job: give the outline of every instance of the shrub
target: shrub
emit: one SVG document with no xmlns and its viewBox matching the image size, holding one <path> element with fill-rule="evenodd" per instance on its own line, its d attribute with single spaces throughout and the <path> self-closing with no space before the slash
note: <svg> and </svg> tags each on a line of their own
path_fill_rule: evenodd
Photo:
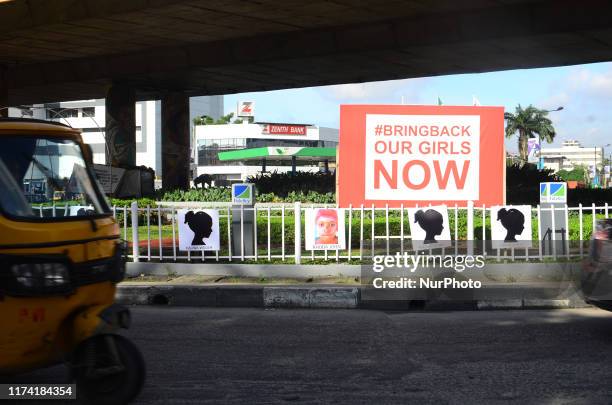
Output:
<svg viewBox="0 0 612 405">
<path fill-rule="evenodd" d="M 264 194 L 273 193 L 280 197 L 287 197 L 291 192 L 300 193 L 306 193 L 315 192 L 321 194 L 335 193 L 335 173 L 311 172 L 298 172 L 293 175 L 290 173 L 279 173 L 275 172 L 267 174 L 260 174 L 249 178 L 247 181 L 254 184 L 259 194 Z"/>
<path fill-rule="evenodd" d="M 538 170 L 534 164 L 527 164 L 522 167 L 518 165 L 509 165 L 506 169 L 506 176 L 507 204 L 512 205 L 528 204 L 534 206 L 539 205 L 539 184 L 542 182 L 549 182 L 564 181 L 548 169 Z M 607 202 L 612 201 L 612 189 L 588 189 L 572 189 L 568 190 L 567 202 L 569 206 L 588 205 L 595 204 L 599 206 L 603 205 Z"/>
<path fill-rule="evenodd" d="M 607 189 L 572 189 L 568 190 L 568 205 L 573 206 L 578 206 L 579 204 L 588 205 L 594 204 L 598 206 L 602 206 L 606 203 L 610 204 L 612 201 L 612 187 Z"/>
<path fill-rule="evenodd" d="M 196 188 L 187 190 L 176 190 L 165 192 L 161 195 L 160 200 L 163 201 L 186 202 L 194 201 L 207 202 L 227 202 L 231 201 L 231 188 L 212 187 L 210 188 L 204 188 L 200 189 Z"/>
</svg>

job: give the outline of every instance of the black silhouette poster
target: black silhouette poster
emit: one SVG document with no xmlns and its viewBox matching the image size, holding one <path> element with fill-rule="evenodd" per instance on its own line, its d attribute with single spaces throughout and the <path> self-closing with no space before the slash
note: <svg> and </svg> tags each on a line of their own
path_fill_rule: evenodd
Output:
<svg viewBox="0 0 612 405">
<path fill-rule="evenodd" d="M 528 248 L 532 246 L 532 232 L 531 213 L 532 209 L 530 205 L 522 205 L 518 206 L 495 206 L 490 208 L 491 218 L 491 236 L 493 248 Z"/>
<path fill-rule="evenodd" d="M 95 211 L 92 206 L 73 205 L 75 206 L 69 206 L 69 216 L 78 216 L 95 215 Z M 60 208 L 56 207 L 56 210 L 62 212 L 63 208 Z"/>
<path fill-rule="evenodd" d="M 448 218 L 448 210 L 446 206 L 430 206 L 419 208 L 409 208 L 408 213 L 412 243 L 412 249 L 417 250 L 448 247 L 451 246 L 451 240 L 449 223 Z"/>
<path fill-rule="evenodd" d="M 207 209 L 182 209 L 177 211 L 177 215 L 179 239 L 179 250 L 188 251 L 195 251 L 208 250 L 215 251 L 220 250 L 219 223 L 219 215 L 217 210 Z"/>
</svg>

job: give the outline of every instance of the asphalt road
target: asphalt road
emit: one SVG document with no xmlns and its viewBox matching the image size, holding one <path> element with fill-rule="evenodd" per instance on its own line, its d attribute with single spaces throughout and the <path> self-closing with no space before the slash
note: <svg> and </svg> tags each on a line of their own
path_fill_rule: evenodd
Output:
<svg viewBox="0 0 612 405">
<path fill-rule="evenodd" d="M 140 345 L 148 363 L 148 381 L 136 404 L 218 404 L 228 403 L 251 404 L 322 403 L 359 404 L 454 403 L 609 404 L 612 399 L 612 314 L 594 309 L 537 311 L 419 312 L 390 313 L 379 311 L 349 310 L 283 310 L 153 307 L 134 308 L 134 325 L 127 335 Z M 55 367 L 19 377 L 21 382 L 62 382 L 67 378 L 62 367 Z"/>
</svg>

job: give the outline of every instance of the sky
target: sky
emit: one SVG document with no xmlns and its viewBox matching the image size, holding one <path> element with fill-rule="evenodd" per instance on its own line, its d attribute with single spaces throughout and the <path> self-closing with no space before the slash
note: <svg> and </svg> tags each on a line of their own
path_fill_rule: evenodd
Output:
<svg viewBox="0 0 612 405">
<path fill-rule="evenodd" d="M 339 128 L 339 105 L 344 104 L 400 104 L 403 96 L 404 104 L 423 104 L 436 105 L 439 96 L 444 105 L 472 105 L 473 96 L 484 106 L 503 106 L 506 111 L 513 112 L 518 104 L 525 106 L 532 104 L 536 107 L 550 110 L 562 106 L 563 110 L 548 114 L 558 134 L 551 146 L 560 146 L 563 140 L 574 139 L 579 140 L 583 146 L 603 146 L 612 142 L 612 63 L 592 64 L 547 68 L 513 70 L 487 73 L 452 75 L 387 81 L 372 82 L 226 95 L 224 99 L 224 109 L 226 113 L 235 112 L 238 101 L 254 101 L 256 120 L 263 122 L 301 123 L 335 128 Z M 517 151 L 516 137 L 506 140 L 507 151 L 513 152 Z M 612 151 L 612 147 L 606 147 L 606 154 Z"/>
</svg>

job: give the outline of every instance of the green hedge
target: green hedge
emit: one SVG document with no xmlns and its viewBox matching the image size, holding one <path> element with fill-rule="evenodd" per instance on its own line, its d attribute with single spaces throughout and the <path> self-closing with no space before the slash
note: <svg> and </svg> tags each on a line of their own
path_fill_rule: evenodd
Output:
<svg viewBox="0 0 612 405">
<path fill-rule="evenodd" d="M 188 202 L 198 201 L 203 202 L 227 202 L 231 201 L 231 188 L 210 187 L 212 188 L 181 190 L 176 190 L 163 193 L 159 198 L 161 201 Z"/>
<path fill-rule="evenodd" d="M 173 202 L 231 202 L 231 189 L 227 188 L 206 188 L 204 189 L 176 190 L 171 192 L 161 193 L 155 198 L 125 199 L 118 199 L 114 198 L 110 199 L 110 204 L 119 207 L 129 207 L 133 201 L 137 201 L 139 208 L 146 208 L 147 206 L 156 207 L 156 201 Z M 335 193 L 322 193 L 311 191 L 305 193 L 301 192 L 291 191 L 282 196 L 273 193 L 257 194 L 257 202 L 266 202 L 289 203 L 298 202 L 322 204 L 335 204 Z"/>
<path fill-rule="evenodd" d="M 336 185 L 336 180 L 335 173 L 313 172 L 307 172 L 299 171 L 294 174 L 290 173 L 280 173 L 276 172 L 258 175 L 250 177 L 247 181 L 254 184 L 257 190 L 261 194 L 266 194 L 271 193 L 285 199 L 291 192 L 302 193 L 306 190 L 320 194 L 335 193 Z"/>
<path fill-rule="evenodd" d="M 160 192 L 153 198 L 143 198 L 136 200 L 139 207 L 154 206 L 156 201 L 179 202 L 231 202 L 231 188 L 223 188 L 213 187 L 202 189 L 178 190 L 167 192 Z M 335 192 L 301 191 L 295 191 L 257 193 L 257 202 L 264 202 L 291 203 L 299 201 L 304 203 L 335 204 L 336 200 Z M 568 206 L 584 205 L 589 206 L 593 203 L 599 206 L 612 202 L 612 188 L 610 189 L 573 189 L 568 191 Z M 517 184 L 513 187 L 508 186 L 507 205 L 518 205 L 529 204 L 535 207 L 539 202 L 539 187 L 532 185 Z M 120 207 L 129 206 L 134 199 L 111 199 L 111 204 Z"/>
</svg>

